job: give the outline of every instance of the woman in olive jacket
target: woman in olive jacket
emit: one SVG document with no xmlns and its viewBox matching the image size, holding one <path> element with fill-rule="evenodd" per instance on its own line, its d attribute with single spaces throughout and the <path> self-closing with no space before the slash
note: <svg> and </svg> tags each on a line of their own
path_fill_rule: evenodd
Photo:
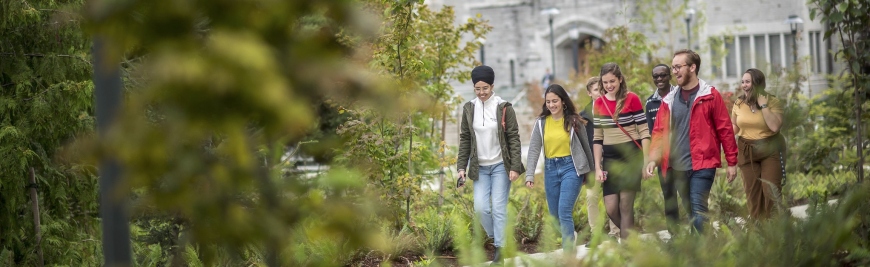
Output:
<svg viewBox="0 0 870 267">
<path fill-rule="evenodd" d="M 471 74 L 476 98 L 466 103 L 463 107 L 460 130 L 460 140 L 457 167 L 459 174 L 458 186 L 463 187 L 466 177 L 474 181 L 473 186 L 474 209 L 488 237 L 494 240 L 495 249 L 494 262 L 502 262 L 501 249 L 505 244 L 505 229 L 508 198 L 511 182 L 517 179 L 525 170 L 521 160 L 521 146 L 515 112 L 510 103 L 493 94 L 494 71 L 486 65 L 474 68 Z"/>
</svg>

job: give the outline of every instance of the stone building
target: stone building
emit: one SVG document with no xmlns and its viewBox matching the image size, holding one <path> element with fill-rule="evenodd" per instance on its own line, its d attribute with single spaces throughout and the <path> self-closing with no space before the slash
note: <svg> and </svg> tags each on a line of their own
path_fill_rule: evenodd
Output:
<svg viewBox="0 0 870 267">
<path fill-rule="evenodd" d="M 587 53 L 585 47 L 596 48 L 606 44 L 602 40 L 605 29 L 624 25 L 635 31 L 644 33 L 651 41 L 663 45 L 653 56 L 666 59 L 664 63 L 670 65 L 670 58 L 675 50 L 690 46 L 701 54 L 702 60 L 700 77 L 725 92 L 737 89 L 743 73 L 747 68 L 759 68 L 770 77 L 793 65 L 796 58 L 801 64 L 802 73 L 809 78 L 799 85 L 803 93 L 812 96 L 827 88 L 824 75 L 840 70 L 833 62 L 830 52 L 833 43 L 823 40 L 824 24 L 809 19 L 809 11 L 805 0 L 726 0 L 720 1 L 678 0 L 429 0 L 425 2 L 435 8 L 446 5 L 455 7 L 457 23 L 479 16 L 494 27 L 485 38 L 479 60 L 494 68 L 496 75 L 496 91 L 504 98 L 518 100 L 515 104 L 522 119 L 520 132 L 525 145 L 527 133 L 531 128 L 531 119 L 539 108 L 528 107 L 522 100 L 524 83 L 540 83 L 547 69 L 552 67 L 556 80 L 566 80 L 576 69 L 582 79 L 597 74 L 599 66 L 588 66 L 585 60 Z M 454 83 L 455 90 L 464 100 L 474 98 L 472 85 Z M 794 84 L 769 83 L 768 88 L 789 90 Z M 790 16 L 803 21 L 794 31 L 786 21 Z M 456 135 L 447 135 L 447 142 L 451 145 L 458 143 Z M 558 14 L 549 13 L 544 10 L 558 8 Z M 455 125 L 451 125 L 449 130 L 459 132 Z M 691 35 L 687 35 L 687 28 L 691 28 Z M 453 115 L 458 119 L 458 109 Z"/>
<path fill-rule="evenodd" d="M 436 8 L 445 5 L 455 6 L 458 22 L 478 16 L 490 22 L 494 29 L 485 37 L 482 62 L 494 68 L 497 74 L 497 88 L 512 89 L 529 82 L 540 82 L 547 69 L 555 65 L 554 73 L 557 80 L 564 80 L 577 68 L 583 78 L 596 73 L 598 67 L 585 65 L 585 43 L 594 46 L 606 45 L 601 40 L 604 31 L 610 27 L 626 25 L 631 29 L 645 34 L 651 40 L 665 45 L 655 55 L 662 58 L 670 58 L 674 50 L 686 47 L 690 40 L 693 49 L 700 52 L 702 57 L 701 77 L 725 90 L 735 89 L 744 70 L 753 66 L 773 75 L 794 64 L 796 43 L 798 61 L 802 62 L 802 73 L 810 78 L 801 85 L 802 92 L 811 96 L 825 89 L 824 74 L 831 73 L 834 67 L 829 51 L 831 43 L 823 40 L 824 24 L 809 19 L 809 11 L 805 0 L 696 1 L 645 0 L 430 0 L 426 3 Z M 804 21 L 794 33 L 786 21 L 791 15 Z M 471 96 L 470 86 L 457 85 L 457 92 L 464 96 Z M 727 37 L 728 42 L 711 43 L 709 39 Z M 558 8 L 558 14 L 548 15 L 545 9 Z M 687 35 L 687 24 L 692 28 L 690 39 Z M 686 16 L 694 11 L 687 23 Z M 549 31 L 552 17 L 552 37 Z"/>
</svg>

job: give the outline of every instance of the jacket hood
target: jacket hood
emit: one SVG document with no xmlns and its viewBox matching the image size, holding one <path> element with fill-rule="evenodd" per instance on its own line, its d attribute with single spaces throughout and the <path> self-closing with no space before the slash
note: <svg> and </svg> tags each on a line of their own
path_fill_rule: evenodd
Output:
<svg viewBox="0 0 870 267">
<path fill-rule="evenodd" d="M 495 101 L 496 104 L 500 104 L 508 101 L 506 101 L 499 97 L 499 96 L 494 95 L 492 96 L 485 102 L 490 103 L 491 101 Z M 476 106 L 477 105 L 483 104 L 483 103 L 479 98 L 475 97 L 474 99 L 470 101 L 470 102 Z"/>
<path fill-rule="evenodd" d="M 713 86 L 707 83 L 703 80 L 699 78 L 699 90 L 696 96 L 696 99 L 707 95 L 711 94 Z M 675 97 L 675 94 L 681 90 L 683 90 L 677 85 L 672 86 L 670 92 L 661 100 L 670 106 L 672 105 Z"/>
</svg>

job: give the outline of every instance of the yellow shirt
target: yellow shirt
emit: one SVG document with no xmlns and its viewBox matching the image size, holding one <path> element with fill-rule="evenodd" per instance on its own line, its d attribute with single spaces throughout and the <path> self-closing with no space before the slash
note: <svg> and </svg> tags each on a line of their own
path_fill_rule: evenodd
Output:
<svg viewBox="0 0 870 267">
<path fill-rule="evenodd" d="M 763 139 L 774 135 L 777 133 L 770 130 L 765 121 L 761 110 L 757 110 L 753 113 L 749 105 L 737 99 L 732 109 L 732 120 L 740 129 L 737 135 L 746 139 L 755 140 Z M 772 113 L 783 114 L 782 102 L 778 98 L 770 96 L 768 99 L 768 108 Z"/>
<path fill-rule="evenodd" d="M 547 117 L 544 123 L 544 154 L 546 158 L 557 158 L 571 155 L 569 133 L 564 130 L 564 117 L 558 120 L 554 120 L 552 116 L 547 116 Z"/>
</svg>

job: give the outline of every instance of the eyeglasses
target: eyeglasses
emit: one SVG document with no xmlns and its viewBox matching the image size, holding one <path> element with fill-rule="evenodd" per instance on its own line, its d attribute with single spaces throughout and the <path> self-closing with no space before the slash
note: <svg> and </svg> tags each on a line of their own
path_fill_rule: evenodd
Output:
<svg viewBox="0 0 870 267">
<path fill-rule="evenodd" d="M 660 79 L 667 78 L 670 76 L 667 74 L 660 74 L 656 75 L 652 75 L 652 77 L 655 79 Z"/>
<path fill-rule="evenodd" d="M 690 66 L 687 63 L 686 65 L 676 64 L 677 65 L 673 65 L 672 68 L 673 71 L 678 71 L 676 72 L 680 71 L 681 68 L 685 66 L 686 67 Z"/>
</svg>

